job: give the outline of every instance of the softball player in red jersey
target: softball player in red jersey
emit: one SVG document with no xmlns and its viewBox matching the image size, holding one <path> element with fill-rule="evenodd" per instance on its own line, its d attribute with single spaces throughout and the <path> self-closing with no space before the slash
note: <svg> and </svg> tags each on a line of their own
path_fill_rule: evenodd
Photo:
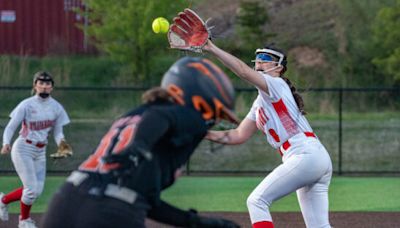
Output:
<svg viewBox="0 0 400 228">
<path fill-rule="evenodd" d="M 54 138 L 57 145 L 64 139 L 63 130 L 63 126 L 70 122 L 69 118 L 62 105 L 50 96 L 54 83 L 51 75 L 46 72 L 39 72 L 34 75 L 33 86 L 35 95 L 24 100 L 11 112 L 10 117 L 11 118 L 5 129 L 3 136 L 3 145 L 1 153 L 6 154 L 11 151 L 11 156 L 13 164 L 22 182 L 23 186 L 5 195 L 0 192 L 0 219 L 4 221 L 8 220 L 8 211 L 7 207 L 9 203 L 20 200 L 21 212 L 19 224 L 19 228 L 29 228 L 36 227 L 35 223 L 30 217 L 30 209 L 35 200 L 39 197 L 43 190 L 44 186 L 46 169 L 46 158 L 45 153 L 49 133 L 53 128 Z M 11 149 L 10 142 L 15 131 L 22 122 L 22 126 L 18 136 Z"/>
<path fill-rule="evenodd" d="M 209 131 L 206 138 L 212 141 L 227 144 L 241 144 L 250 138 L 258 129 L 262 131 L 271 147 L 277 148 L 282 157 L 283 163 L 273 170 L 253 191 L 247 199 L 247 205 L 253 227 L 258 228 L 267 228 L 274 227 L 269 209 L 273 202 L 295 191 L 296 192 L 306 226 L 312 228 L 330 227 L 328 212 L 328 190 L 332 174 L 332 164 L 329 154 L 313 132 L 305 116 L 303 100 L 289 80 L 282 75 L 286 70 L 287 59 L 285 55 L 277 49 L 269 46 L 256 50 L 255 69 L 250 68 L 240 60 L 219 48 L 209 41 L 204 49 L 215 56 L 238 76 L 254 85 L 258 90 L 258 95 L 250 111 L 246 117 L 236 129 L 225 131 Z"/>
</svg>

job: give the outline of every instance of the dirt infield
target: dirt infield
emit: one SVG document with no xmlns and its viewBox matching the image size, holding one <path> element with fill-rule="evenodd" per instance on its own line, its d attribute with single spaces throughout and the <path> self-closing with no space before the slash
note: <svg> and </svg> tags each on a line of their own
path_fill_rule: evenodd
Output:
<svg viewBox="0 0 400 228">
<path fill-rule="evenodd" d="M 400 212 L 330 212 L 330 224 L 336 228 L 363 228 L 368 227 L 375 228 L 391 228 L 400 227 Z M 280 228 L 304 228 L 305 226 L 301 214 L 296 212 L 277 212 L 272 214 L 274 221 L 275 227 Z M 214 213 L 202 213 L 203 215 L 212 216 L 219 216 L 224 218 L 233 220 L 245 228 L 250 227 L 249 217 L 247 213 L 232 212 L 218 212 Z M 18 217 L 16 214 L 12 214 L 8 222 L 0 222 L 0 228 L 13 228 L 17 227 Z M 172 226 L 163 225 L 150 221 L 146 222 L 148 228 L 168 228 Z M 32 214 L 33 219 L 39 223 L 42 214 Z"/>
</svg>

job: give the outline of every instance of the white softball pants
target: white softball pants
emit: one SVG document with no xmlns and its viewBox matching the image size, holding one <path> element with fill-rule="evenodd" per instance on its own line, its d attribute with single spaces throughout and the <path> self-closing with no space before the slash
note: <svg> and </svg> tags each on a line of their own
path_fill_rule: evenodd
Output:
<svg viewBox="0 0 400 228">
<path fill-rule="evenodd" d="M 26 143 L 25 139 L 19 138 L 14 142 L 12 147 L 11 156 L 13 164 L 20 179 L 23 185 L 23 192 L 21 200 L 24 204 L 28 205 L 32 205 L 36 199 L 40 196 L 43 190 L 44 186 L 46 171 L 46 158 L 45 154 L 46 146 L 42 148 L 39 148 L 34 145 Z"/>
<path fill-rule="evenodd" d="M 307 228 L 321 228 L 330 227 L 328 211 L 329 211 L 328 194 L 328 190 L 332 174 L 332 165 L 330 157 L 327 151 L 317 138 L 307 137 L 303 134 L 299 134 L 292 137 L 289 141 L 291 145 L 284 153 L 283 158 L 283 163 L 275 169 L 256 187 L 247 199 L 247 204 L 252 224 L 262 221 L 273 221 L 269 209 L 273 202 L 295 191 L 296 191 L 303 217 Z"/>
</svg>

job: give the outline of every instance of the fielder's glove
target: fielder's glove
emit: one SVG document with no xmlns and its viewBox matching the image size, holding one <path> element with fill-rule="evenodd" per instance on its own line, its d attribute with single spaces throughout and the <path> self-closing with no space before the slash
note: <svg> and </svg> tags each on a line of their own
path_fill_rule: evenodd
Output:
<svg viewBox="0 0 400 228">
<path fill-rule="evenodd" d="M 196 213 L 198 212 L 190 208 L 189 214 L 190 213 L 190 223 L 189 227 L 192 228 L 240 228 L 240 226 L 234 222 L 232 221 L 220 218 L 216 218 L 200 216 Z"/>
<path fill-rule="evenodd" d="M 61 141 L 59 145 L 56 153 L 50 154 L 50 157 L 54 159 L 59 159 L 68 157 L 73 155 L 72 147 L 65 141 Z"/>
<path fill-rule="evenodd" d="M 210 37 L 211 37 L 210 28 L 208 28 L 205 22 L 193 11 L 189 9 L 185 9 L 184 11 L 179 13 L 173 20 L 174 21 L 170 28 L 168 34 L 168 38 L 171 49 L 172 48 L 191 51 L 196 52 L 202 52 L 202 49 L 207 42 Z"/>
</svg>

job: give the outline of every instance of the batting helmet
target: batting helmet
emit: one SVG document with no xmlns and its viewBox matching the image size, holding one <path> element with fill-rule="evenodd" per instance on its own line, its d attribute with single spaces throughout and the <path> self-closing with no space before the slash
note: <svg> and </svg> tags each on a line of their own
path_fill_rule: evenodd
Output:
<svg viewBox="0 0 400 228">
<path fill-rule="evenodd" d="M 224 119 L 234 123 L 240 122 L 233 112 L 234 106 L 234 89 L 228 77 L 224 74 L 222 70 L 208 59 L 196 57 L 184 57 L 171 66 L 169 70 L 164 75 L 162 81 L 161 86 L 167 90 L 177 103 L 193 108 L 202 113 L 202 116 L 206 122 L 210 127 L 222 119 Z"/>
<path fill-rule="evenodd" d="M 36 73 L 35 74 L 33 78 L 33 84 L 35 85 L 38 80 L 43 81 L 48 81 L 52 83 L 52 85 L 54 85 L 54 81 L 52 77 L 48 72 L 44 71 L 40 71 Z"/>
</svg>

